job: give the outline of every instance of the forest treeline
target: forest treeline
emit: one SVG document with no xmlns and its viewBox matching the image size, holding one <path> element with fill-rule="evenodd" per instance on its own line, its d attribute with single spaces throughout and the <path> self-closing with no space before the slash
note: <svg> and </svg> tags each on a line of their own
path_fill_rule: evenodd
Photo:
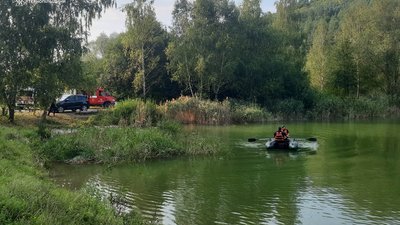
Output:
<svg viewBox="0 0 400 225">
<path fill-rule="evenodd" d="M 167 29 L 157 21 L 150 1 L 137 1 L 126 8 L 127 18 L 127 32 L 108 36 L 103 34 L 89 45 L 90 53 L 85 56 L 85 73 L 98 80 L 93 85 L 106 86 L 120 98 L 148 97 L 160 101 L 186 95 L 215 100 L 231 98 L 259 104 L 270 111 L 294 115 L 307 113 L 313 117 L 318 117 L 318 114 L 351 114 L 351 110 L 369 114 L 376 114 L 378 109 L 399 106 L 400 48 L 400 2 L 396 0 L 285 0 L 276 1 L 276 13 L 264 13 L 260 6 L 261 0 L 245 0 L 238 7 L 233 1 L 223 0 L 176 0 L 173 12 L 173 25 Z M 351 104 L 357 109 L 345 109 Z"/>
<path fill-rule="evenodd" d="M 396 0 L 280 0 L 275 2 L 276 12 L 263 12 L 260 5 L 261 0 L 245 0 L 239 5 L 229 0 L 175 0 L 172 27 L 164 27 L 156 18 L 152 0 L 135 0 L 123 7 L 126 16 L 126 32 L 108 36 L 103 34 L 85 47 L 83 43 L 91 21 L 103 8 L 113 6 L 114 0 L 103 0 L 98 2 L 89 1 L 72 7 L 70 1 L 57 7 L 46 4 L 15 6 L 11 0 L 0 3 L 1 16 L 0 31 L 0 76 L 1 101 L 11 110 L 20 90 L 32 86 L 37 92 L 38 102 L 44 109 L 66 88 L 91 91 L 100 86 L 107 88 L 120 100 L 139 97 L 160 102 L 184 95 L 214 100 L 234 99 L 258 104 L 269 111 L 290 116 L 328 117 L 334 115 L 351 117 L 358 113 L 362 117 L 383 113 L 381 109 L 390 109 L 384 113 L 396 111 L 400 103 L 400 2 Z M 63 10 L 71 10 L 70 16 L 62 16 Z M 82 23 L 81 18 L 88 20 Z"/>
</svg>

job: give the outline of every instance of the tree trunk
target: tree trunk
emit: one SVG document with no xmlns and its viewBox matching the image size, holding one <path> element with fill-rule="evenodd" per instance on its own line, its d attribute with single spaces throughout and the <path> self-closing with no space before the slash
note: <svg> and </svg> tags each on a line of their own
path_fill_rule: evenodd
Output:
<svg viewBox="0 0 400 225">
<path fill-rule="evenodd" d="M 188 66 L 188 62 L 186 52 L 185 54 L 185 63 L 186 71 L 188 78 L 188 84 L 191 94 L 192 97 L 194 97 L 194 94 L 191 81 L 191 77 Z"/>
<path fill-rule="evenodd" d="M 356 98 L 359 99 L 360 91 L 360 71 L 359 66 L 359 62 L 357 59 L 356 64 L 356 77 L 357 75 L 356 80 L 357 81 L 356 88 Z"/>
<path fill-rule="evenodd" d="M 15 106 L 13 105 L 8 105 L 9 112 L 9 116 L 8 118 L 11 123 L 14 123 L 15 119 Z"/>
<path fill-rule="evenodd" d="M 146 75 L 145 66 L 144 51 L 144 44 L 142 44 L 142 60 L 141 58 L 142 63 L 143 79 L 142 77 L 143 81 L 143 98 L 146 99 Z"/>
<path fill-rule="evenodd" d="M 6 107 L 2 107 L 2 116 L 7 116 L 7 114 Z"/>
<path fill-rule="evenodd" d="M 41 117 L 41 123 L 45 122 L 47 117 L 47 111 L 48 110 L 44 109 L 42 114 Z"/>
</svg>

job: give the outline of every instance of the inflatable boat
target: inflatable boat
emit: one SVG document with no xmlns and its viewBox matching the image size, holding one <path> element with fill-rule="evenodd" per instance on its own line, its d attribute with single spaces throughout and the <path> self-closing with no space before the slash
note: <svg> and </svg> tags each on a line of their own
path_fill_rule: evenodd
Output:
<svg viewBox="0 0 400 225">
<path fill-rule="evenodd" d="M 277 141 L 271 138 L 271 139 L 268 140 L 265 145 L 266 145 L 267 149 L 272 149 L 270 150 L 277 149 L 295 150 L 299 148 L 299 142 L 293 139 L 288 139 L 280 141 Z"/>
</svg>

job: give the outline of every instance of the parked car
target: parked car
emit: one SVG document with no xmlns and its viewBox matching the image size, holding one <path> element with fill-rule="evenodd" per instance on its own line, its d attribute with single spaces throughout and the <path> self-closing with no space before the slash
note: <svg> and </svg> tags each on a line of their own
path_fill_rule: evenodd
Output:
<svg viewBox="0 0 400 225">
<path fill-rule="evenodd" d="M 89 107 L 88 99 L 86 95 L 71 95 L 69 96 L 63 100 L 56 103 L 57 112 L 63 113 L 65 110 L 69 110 L 76 111 L 76 110 L 87 111 L 87 110 Z"/>
</svg>

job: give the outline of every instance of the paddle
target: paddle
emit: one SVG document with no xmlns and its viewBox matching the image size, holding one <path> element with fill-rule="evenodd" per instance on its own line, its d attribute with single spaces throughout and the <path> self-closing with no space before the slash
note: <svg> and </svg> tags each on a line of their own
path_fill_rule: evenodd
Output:
<svg viewBox="0 0 400 225">
<path fill-rule="evenodd" d="M 313 142 L 316 142 L 317 140 L 317 138 L 313 137 L 309 137 L 311 138 L 302 139 L 305 140 Z M 248 142 L 254 142 L 258 140 L 266 140 L 264 139 L 260 139 L 252 138 L 248 138 Z M 302 140 L 300 139 L 293 139 L 296 140 Z"/>
<path fill-rule="evenodd" d="M 317 140 L 317 138 L 313 137 L 309 137 L 311 138 L 304 138 L 306 139 L 302 138 L 295 138 L 292 140 L 299 141 L 305 141 L 316 142 Z"/>
<path fill-rule="evenodd" d="M 316 142 L 317 140 L 317 138 L 313 137 L 305 139 L 312 142 Z"/>
<path fill-rule="evenodd" d="M 255 138 L 248 138 L 248 142 L 262 141 L 269 140 L 270 138 L 257 139 Z"/>
</svg>

